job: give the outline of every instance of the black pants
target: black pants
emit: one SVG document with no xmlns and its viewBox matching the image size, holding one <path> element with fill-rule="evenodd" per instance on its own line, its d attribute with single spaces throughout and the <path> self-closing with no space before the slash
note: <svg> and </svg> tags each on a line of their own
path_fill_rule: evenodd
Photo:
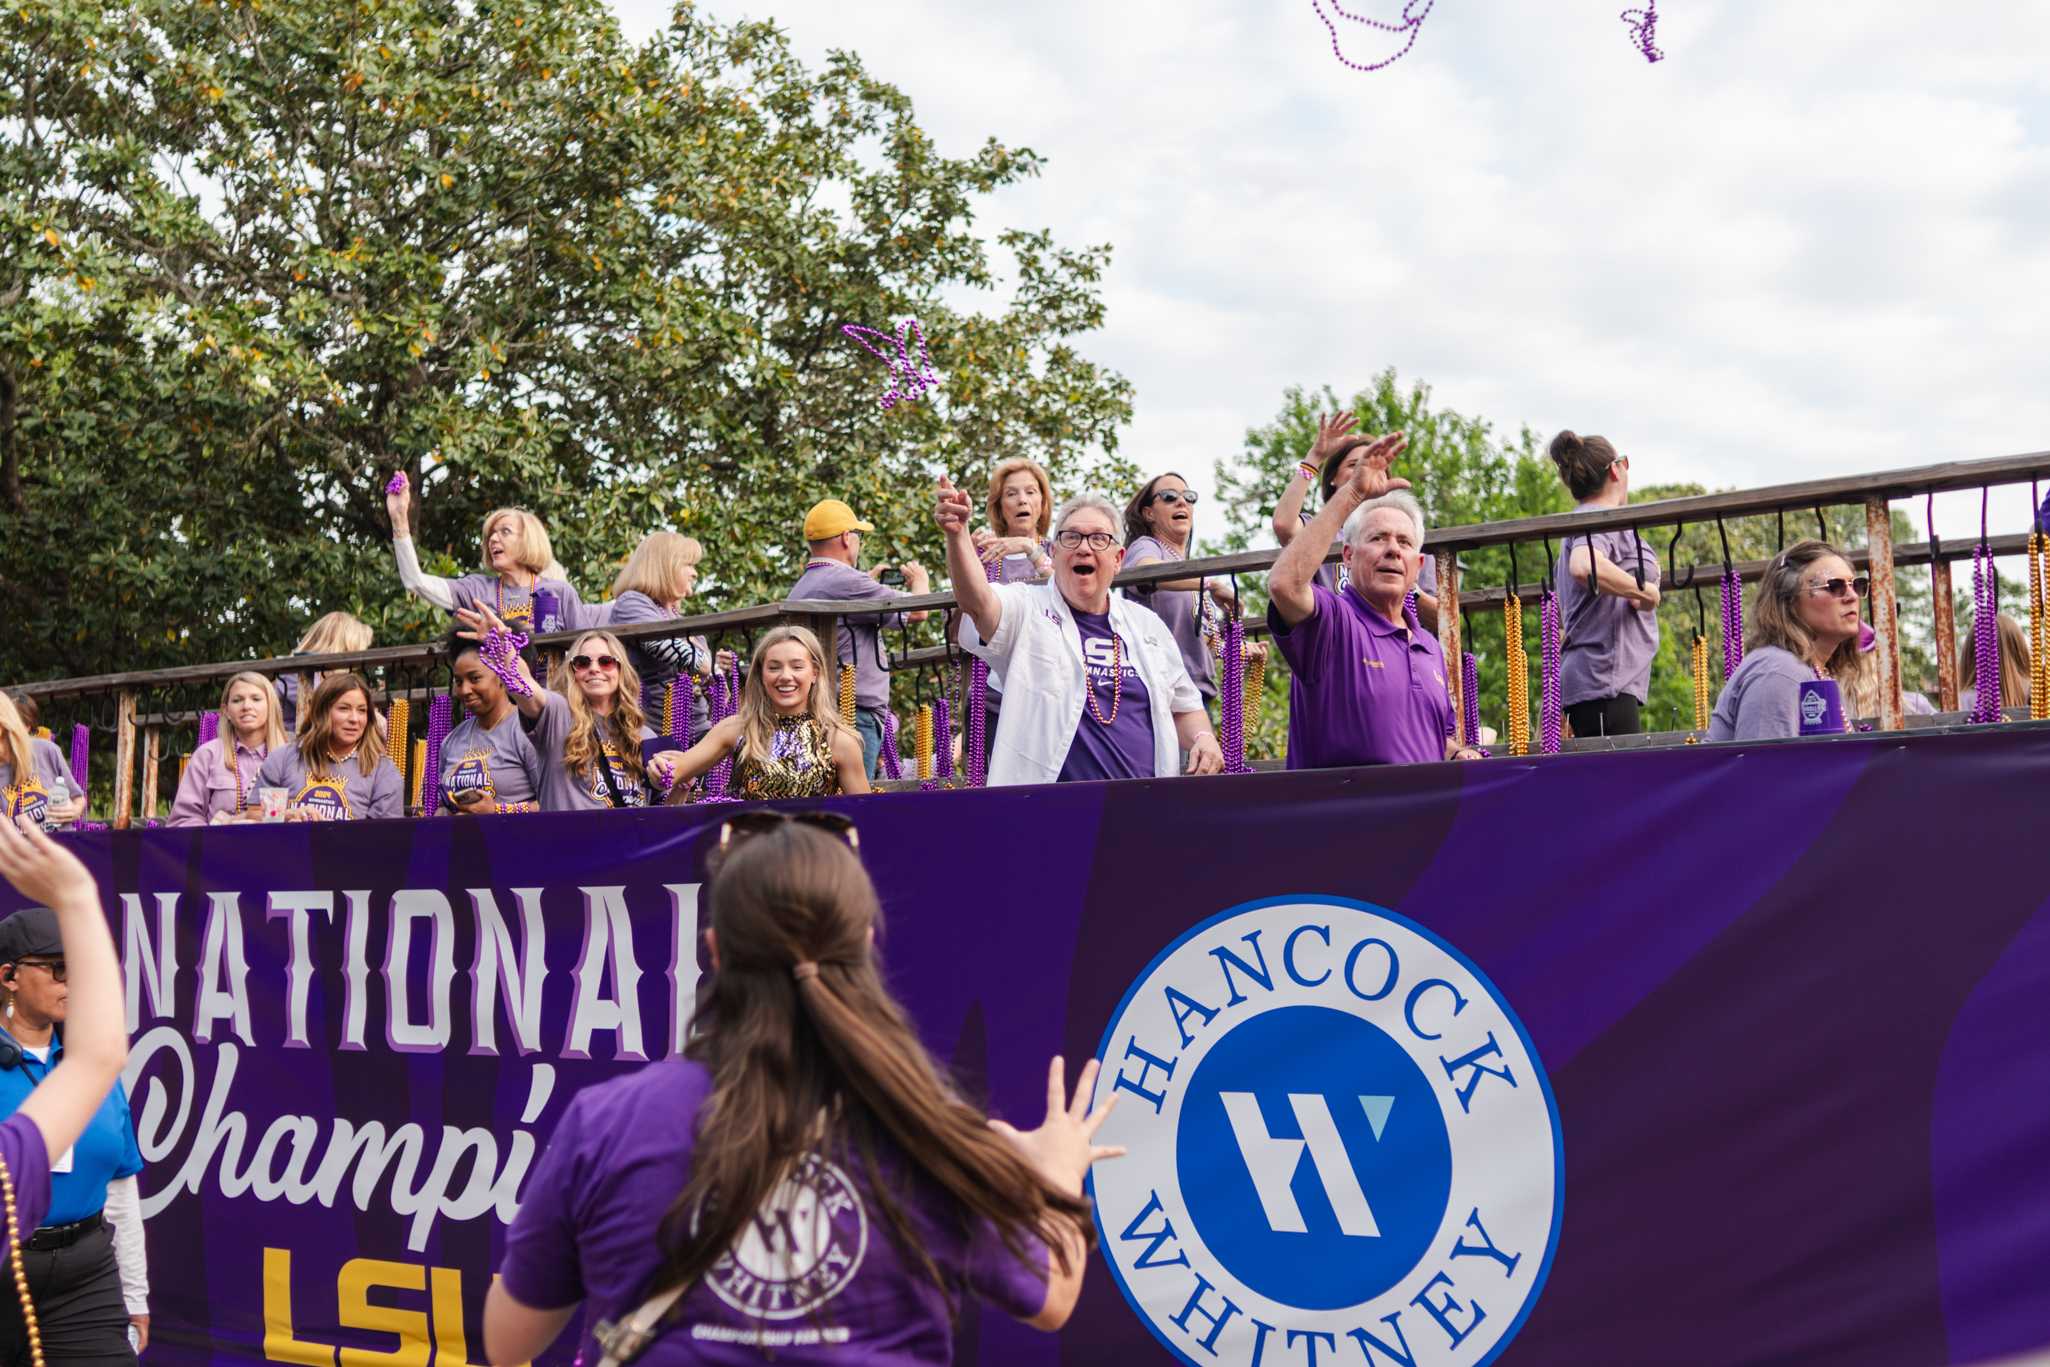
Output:
<svg viewBox="0 0 2050 1367">
<path fill-rule="evenodd" d="M 21 1257 L 39 1327 L 44 1358 L 49 1367 L 91 1364 L 100 1367 L 136 1367 L 138 1360 L 128 1340 L 129 1319 L 122 1293 L 110 1227 L 104 1225 L 67 1247 L 46 1252 L 23 1247 Z M 0 1366 L 25 1367 L 31 1360 L 18 1294 L 10 1273 L 0 1284 Z"/>
<path fill-rule="evenodd" d="M 1637 734 L 1640 730 L 1640 702 L 1628 694 L 1609 698 L 1590 700 L 1568 706 L 1564 710 L 1575 737 L 1615 736 Z"/>
</svg>

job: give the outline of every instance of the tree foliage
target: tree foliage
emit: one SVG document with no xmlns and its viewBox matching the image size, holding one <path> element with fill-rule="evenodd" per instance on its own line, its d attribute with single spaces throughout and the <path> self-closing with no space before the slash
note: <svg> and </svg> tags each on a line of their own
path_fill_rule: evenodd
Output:
<svg viewBox="0 0 2050 1367">
<path fill-rule="evenodd" d="M 909 100 L 844 52 L 809 70 L 769 23 L 717 24 L 681 3 L 671 26 L 641 45 L 625 41 L 603 0 L 130 0 L 19 0 L 0 22 L 0 512 L 8 546 L 0 594 L 35 607 L 0 639 L 0 675 L 41 677 L 285 651 L 310 614 L 347 606 L 391 635 L 427 635 L 439 615 L 403 598 L 391 568 L 379 486 L 401 468 L 422 494 L 414 531 L 430 571 L 473 566 L 483 512 L 512 503 L 541 513 L 584 596 L 604 597 L 615 566 L 645 530 L 673 526 L 705 541 L 707 607 L 779 598 L 802 563 L 797 521 L 814 498 L 840 495 L 878 523 L 878 554 L 938 556 L 928 488 L 940 470 L 972 479 L 1003 455 L 1032 455 L 1072 484 L 1107 459 L 1130 409 L 1130 385 L 1078 354 L 1070 339 L 1099 325 L 1106 247 L 1066 247 L 1044 232 L 977 228 L 982 199 L 1042 169 L 1036 154 L 992 140 L 963 158 L 944 155 L 917 123 Z M 884 329 L 916 315 L 943 381 L 925 400 L 881 411 L 884 368 L 839 331 L 846 322 Z"/>
</svg>

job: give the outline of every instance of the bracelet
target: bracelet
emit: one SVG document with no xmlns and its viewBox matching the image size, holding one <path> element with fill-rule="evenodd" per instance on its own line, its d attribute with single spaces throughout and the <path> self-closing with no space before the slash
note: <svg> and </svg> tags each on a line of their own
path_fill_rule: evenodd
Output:
<svg viewBox="0 0 2050 1367">
<path fill-rule="evenodd" d="M 1298 462 L 1297 471 L 1306 482 L 1315 483 L 1318 478 L 1318 468 L 1308 462 Z"/>
</svg>

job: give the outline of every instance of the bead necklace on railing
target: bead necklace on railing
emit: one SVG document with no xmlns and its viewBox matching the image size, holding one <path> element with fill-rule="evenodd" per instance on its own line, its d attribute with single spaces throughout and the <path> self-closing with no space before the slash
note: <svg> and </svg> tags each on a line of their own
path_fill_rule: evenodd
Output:
<svg viewBox="0 0 2050 1367">
<path fill-rule="evenodd" d="M 1478 663 L 1476 655 L 1470 651 L 1463 651 L 1462 656 L 1461 678 L 1462 684 L 1462 718 L 1464 729 L 1464 740 L 1467 745 L 1476 746 L 1480 745 L 1480 711 L 1478 693 Z"/>
<path fill-rule="evenodd" d="M 2032 518 L 2027 543 L 2029 582 L 2031 662 L 2029 713 L 2031 720 L 2050 720 L 2050 537 L 2045 534 L 2042 506 L 2037 500 L 2037 484 L 2031 481 Z"/>
<path fill-rule="evenodd" d="M 969 787 L 984 787 L 987 781 L 987 726 L 989 669 L 987 663 L 979 657 L 973 657 L 968 667 L 967 713 L 964 719 L 964 756 Z M 1001 560 L 984 563 L 986 581 L 997 583 L 1001 576 Z"/>
<path fill-rule="evenodd" d="M 408 789 L 408 805 L 414 811 L 430 816 L 424 805 L 426 770 L 426 740 L 422 738 L 413 741 L 410 759 L 411 780 Z"/>
<path fill-rule="evenodd" d="M 1725 681 L 1734 673 L 1744 656 L 1743 635 L 1742 581 L 1731 560 L 1726 530 L 1718 518 L 1718 532 L 1722 539 L 1724 567 L 1719 586 L 1722 629 L 1723 676 Z"/>
<path fill-rule="evenodd" d="M 853 664 L 843 664 L 840 669 L 838 688 L 838 705 L 843 723 L 852 729 L 856 726 L 857 709 L 856 688 L 856 672 Z"/>
<path fill-rule="evenodd" d="M 1231 774 L 1251 773 L 1252 769 L 1246 758 L 1245 717 L 1245 678 L 1244 621 L 1235 611 L 1223 622 L 1221 643 L 1222 673 L 1220 693 L 1220 721 L 1224 772 Z"/>
<path fill-rule="evenodd" d="M 442 747 L 451 728 L 453 701 L 445 694 L 434 696 L 430 704 L 423 790 L 423 810 L 431 813 L 440 811 L 442 803 L 442 788 L 440 777 Z"/>
<path fill-rule="evenodd" d="M 206 711 L 201 714 L 198 726 L 198 740 L 195 748 L 201 748 L 219 737 L 220 715 L 219 711 Z"/>
<path fill-rule="evenodd" d="M 893 709 L 885 709 L 883 721 L 880 760 L 883 777 L 892 780 L 901 780 L 903 776 L 899 743 L 899 721 Z"/>
<path fill-rule="evenodd" d="M 934 745 L 931 787 L 939 787 L 954 776 L 950 706 L 949 698 L 943 690 L 931 707 L 932 744 Z"/>
<path fill-rule="evenodd" d="M 1541 590 L 1540 614 L 1541 618 L 1541 748 L 1546 755 L 1560 753 L 1562 734 L 1561 679 L 1562 652 L 1561 625 L 1558 594 L 1548 581 Z"/>
<path fill-rule="evenodd" d="M 1246 668 L 1244 713 L 1256 727 L 1260 719 L 1264 692 L 1267 656 L 1263 654 L 1249 660 Z"/>
<path fill-rule="evenodd" d="M 90 727 L 81 723 L 74 726 L 70 760 L 72 775 L 81 791 L 86 790 L 89 770 Z"/>
<path fill-rule="evenodd" d="M 1520 601 L 1516 594 L 1513 579 L 1504 599 L 1505 661 L 1507 669 L 1508 725 L 1511 755 L 1521 756 L 1529 753 L 1530 723 L 1528 688 L 1528 661 L 1524 640 L 1523 617 Z"/>
<path fill-rule="evenodd" d="M 408 779 L 407 771 L 412 757 L 410 734 L 411 705 L 405 698 L 392 700 L 388 709 L 387 722 L 387 750 L 395 765 L 400 771 L 402 783 L 410 799 L 414 790 Z"/>
<path fill-rule="evenodd" d="M 932 786 L 933 766 L 934 722 L 932 706 L 920 703 L 917 708 L 915 718 L 914 750 L 916 765 L 916 775 L 922 790 L 930 791 Z"/>
<path fill-rule="evenodd" d="M 707 688 L 709 720 L 715 724 L 737 714 L 740 684 L 737 662 L 733 669 L 724 673 L 715 670 L 711 685 Z M 729 751 L 706 775 L 703 794 L 706 801 L 726 801 L 734 764 L 733 752 Z"/>
<path fill-rule="evenodd" d="M 1990 548 L 1983 539 L 1974 549 L 1973 578 L 1975 612 L 1974 631 L 1975 699 L 1971 720 L 1976 723 L 1990 723 L 2002 720 L 2001 678 L 1999 648 L 1997 594 L 1994 584 L 1995 569 Z"/>
</svg>

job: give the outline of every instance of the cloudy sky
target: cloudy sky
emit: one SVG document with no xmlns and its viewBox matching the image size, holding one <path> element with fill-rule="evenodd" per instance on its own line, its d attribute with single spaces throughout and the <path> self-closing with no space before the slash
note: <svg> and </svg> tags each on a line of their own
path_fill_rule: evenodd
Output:
<svg viewBox="0 0 2050 1367">
<path fill-rule="evenodd" d="M 1310 0 L 1042 0 L 1024 5 L 898 0 L 700 0 L 721 17 L 775 17 L 809 58 L 848 47 L 913 98 L 924 124 L 950 153 L 967 154 L 990 134 L 1048 157 L 1044 178 L 989 201 L 983 225 L 1049 226 L 1064 241 L 1114 244 L 1106 328 L 1085 349 L 1135 381 L 1138 403 L 1125 445 L 1143 469 L 1183 468 L 1202 486 L 1292 382 L 1351 388 L 1384 365 L 1432 383 L 1439 403 L 1513 427 L 1605 432 L 1631 453 L 1639 479 L 1742 487 L 1934 461 L 2050 449 L 2050 39 L 2050 0 L 1794 2 L 1790 0 L 1665 0 L 1656 29 L 1666 60 L 1647 63 L 1611 0 L 1438 0 L 1402 60 L 1369 75 L 1342 66 Z M 1338 18 L 1347 58 L 1377 62 L 1401 44 Z M 614 0 L 636 36 L 667 20 L 668 0 Z M 1976 497 L 1956 495 L 1938 517 L 1957 533 L 1976 520 Z M 1350 0 L 1353 12 L 1397 19 L 1402 0 Z M 2025 495 L 2009 500 L 2003 530 L 2022 530 Z"/>
</svg>

